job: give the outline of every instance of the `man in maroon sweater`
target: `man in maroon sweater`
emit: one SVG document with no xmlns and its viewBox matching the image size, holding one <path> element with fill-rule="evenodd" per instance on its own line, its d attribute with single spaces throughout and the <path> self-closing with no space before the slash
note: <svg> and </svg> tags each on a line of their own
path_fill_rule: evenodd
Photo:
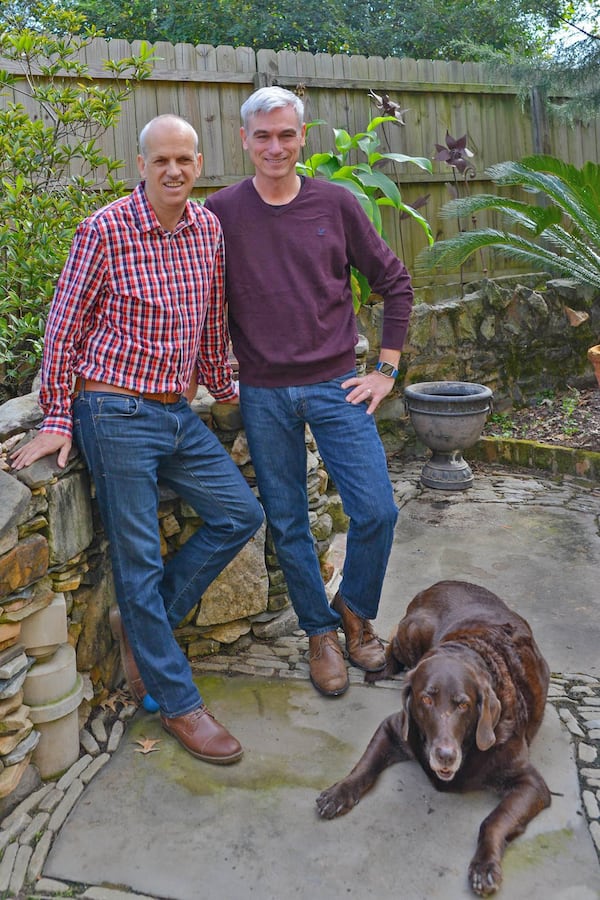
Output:
<svg viewBox="0 0 600 900">
<path fill-rule="evenodd" d="M 393 387 L 412 305 L 412 291 L 409 273 L 372 226 L 357 200 L 344 188 L 322 180 L 300 178 L 295 169 L 305 139 L 304 106 L 296 95 L 277 86 L 258 90 L 242 105 L 242 142 L 255 168 L 255 176 L 213 194 L 205 205 L 219 216 L 226 239 L 226 295 L 233 346 L 239 365 L 241 410 L 261 496 L 294 609 L 309 638 L 310 675 L 315 688 L 328 697 L 342 695 L 348 687 L 347 669 L 336 631 L 341 626 L 345 633 L 349 662 L 369 672 L 384 667 L 384 651 L 370 621 L 376 617 L 397 515 L 383 449 L 372 414 Z M 342 583 L 333 603 L 329 606 L 309 525 L 306 474 L 305 427 L 308 423 L 325 464 L 339 492 L 350 521 Z M 355 373 L 356 325 L 350 281 L 351 265 L 359 269 L 385 301 L 382 346 L 378 366 L 362 378 Z"/>
</svg>

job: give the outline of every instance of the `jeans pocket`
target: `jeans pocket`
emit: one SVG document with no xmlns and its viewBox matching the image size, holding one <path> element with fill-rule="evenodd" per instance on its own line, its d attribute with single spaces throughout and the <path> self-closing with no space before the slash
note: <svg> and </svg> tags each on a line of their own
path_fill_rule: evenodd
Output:
<svg viewBox="0 0 600 900">
<path fill-rule="evenodd" d="M 140 401 L 138 397 L 126 395 L 108 394 L 100 394 L 97 398 L 95 404 L 94 418 L 99 419 L 131 417 L 136 415 L 140 407 Z"/>
</svg>

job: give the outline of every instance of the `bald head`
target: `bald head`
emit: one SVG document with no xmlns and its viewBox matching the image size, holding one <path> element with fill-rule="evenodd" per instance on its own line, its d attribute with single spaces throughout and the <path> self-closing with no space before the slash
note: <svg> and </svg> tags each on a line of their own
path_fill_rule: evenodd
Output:
<svg viewBox="0 0 600 900">
<path fill-rule="evenodd" d="M 193 142 L 194 154 L 198 153 L 199 142 L 197 133 L 191 124 L 181 117 L 174 114 L 162 114 L 151 119 L 142 129 L 139 136 L 139 153 L 145 159 L 147 159 L 150 143 L 154 134 L 168 132 L 187 134 L 192 138 Z"/>
</svg>

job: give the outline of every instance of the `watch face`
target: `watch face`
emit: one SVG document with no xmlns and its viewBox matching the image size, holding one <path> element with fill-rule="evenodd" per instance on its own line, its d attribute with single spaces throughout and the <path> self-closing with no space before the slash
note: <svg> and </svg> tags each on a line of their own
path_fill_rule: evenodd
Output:
<svg viewBox="0 0 600 900">
<path fill-rule="evenodd" d="M 379 362 L 376 368 L 380 373 L 389 377 L 393 377 L 395 374 L 395 368 L 390 363 L 384 362 Z"/>
</svg>

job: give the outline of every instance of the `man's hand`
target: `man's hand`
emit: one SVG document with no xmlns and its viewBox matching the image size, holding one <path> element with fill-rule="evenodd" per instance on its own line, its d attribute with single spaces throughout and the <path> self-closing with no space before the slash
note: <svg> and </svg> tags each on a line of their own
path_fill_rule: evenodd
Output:
<svg viewBox="0 0 600 900">
<path fill-rule="evenodd" d="M 367 414 L 372 415 L 375 411 L 381 402 L 392 390 L 395 384 L 394 379 L 381 374 L 377 372 L 372 372 L 363 377 L 353 377 L 342 383 L 341 387 L 344 389 L 351 388 L 346 397 L 346 401 L 356 405 L 364 402 L 368 403 Z"/>
<path fill-rule="evenodd" d="M 33 439 L 10 455 L 10 461 L 13 469 L 19 470 L 30 465 L 37 460 L 45 456 L 58 453 L 57 461 L 59 468 L 64 468 L 67 463 L 69 454 L 72 444 L 72 439 L 64 434 L 47 432 L 39 432 Z"/>
</svg>

